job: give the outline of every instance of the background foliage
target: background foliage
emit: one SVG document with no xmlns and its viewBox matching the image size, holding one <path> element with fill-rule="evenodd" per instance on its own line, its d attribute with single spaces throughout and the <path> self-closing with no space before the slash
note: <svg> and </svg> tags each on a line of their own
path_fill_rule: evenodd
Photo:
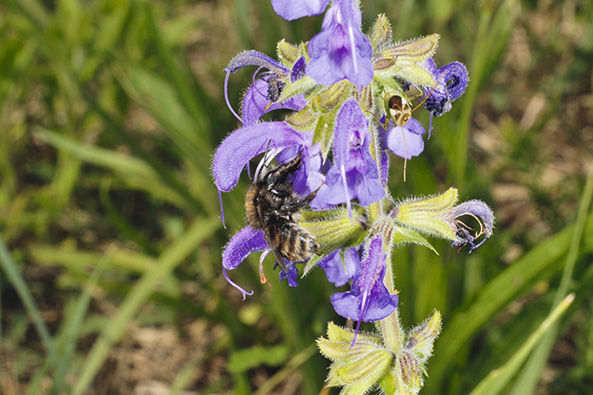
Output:
<svg viewBox="0 0 593 395">
<path fill-rule="evenodd" d="M 277 40 L 306 41 L 319 29 L 321 17 L 289 23 L 274 14 L 268 0 L 179 1 L 118 0 L 5 0 L 0 6 L 0 218 L 1 356 L 0 393 L 155 393 L 166 388 L 185 393 L 320 393 L 328 364 L 313 347 L 329 320 L 344 324 L 328 303 L 332 290 L 320 269 L 300 281 L 297 289 L 275 284 L 271 290 L 259 284 L 255 256 L 231 275 L 256 293 L 245 302 L 222 278 L 220 253 L 230 236 L 244 225 L 243 200 L 247 177 L 233 193 L 223 194 L 228 228 L 221 228 L 216 190 L 210 178 L 210 159 L 216 145 L 237 125 L 222 100 L 223 67 L 238 51 L 252 48 L 274 56 Z M 409 162 L 406 184 L 399 175 L 390 180 L 395 196 L 432 194 L 456 185 L 463 199 L 479 198 L 491 204 L 498 219 L 494 237 L 468 257 L 437 240 L 438 256 L 418 246 L 400 250 L 394 261 L 403 323 L 413 328 L 436 308 L 443 312 L 444 326 L 428 368 L 430 376 L 423 393 L 585 393 L 593 389 L 593 224 L 590 165 L 593 145 L 593 24 L 593 2 L 582 0 L 555 1 L 363 0 L 363 24 L 368 28 L 378 13 L 386 13 L 399 41 L 438 31 L 442 37 L 436 59 L 442 65 L 458 59 L 467 65 L 471 77 L 469 88 L 450 113 L 438 119 L 424 155 Z M 571 291 L 576 299 L 557 324 L 536 331 L 557 303 Z M 231 78 L 230 93 L 235 109 L 252 73 L 243 70 Z M 401 174 L 403 163 L 394 160 L 394 174 Z"/>
</svg>

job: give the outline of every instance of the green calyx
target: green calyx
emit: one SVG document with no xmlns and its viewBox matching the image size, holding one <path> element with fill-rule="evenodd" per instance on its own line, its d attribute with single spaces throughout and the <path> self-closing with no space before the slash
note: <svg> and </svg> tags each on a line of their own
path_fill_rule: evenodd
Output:
<svg viewBox="0 0 593 395">
<path fill-rule="evenodd" d="M 404 201 L 395 208 L 392 213 L 392 218 L 398 223 L 405 226 L 410 227 L 420 232 L 429 234 L 444 238 L 452 241 L 456 240 L 456 235 L 450 224 L 447 220 L 447 213 L 454 207 L 458 197 L 458 192 L 456 188 L 451 188 L 443 194 L 432 197 L 415 200 Z"/>
<path fill-rule="evenodd" d="M 303 275 L 306 275 L 319 261 L 323 257 L 327 254 L 337 249 L 360 244 L 368 232 L 367 215 L 365 208 L 357 205 L 352 208 L 352 221 L 346 208 L 341 208 L 332 210 L 314 211 L 303 211 L 299 224 L 312 235 L 320 246 L 316 253 L 307 263 L 303 271 Z"/>
</svg>

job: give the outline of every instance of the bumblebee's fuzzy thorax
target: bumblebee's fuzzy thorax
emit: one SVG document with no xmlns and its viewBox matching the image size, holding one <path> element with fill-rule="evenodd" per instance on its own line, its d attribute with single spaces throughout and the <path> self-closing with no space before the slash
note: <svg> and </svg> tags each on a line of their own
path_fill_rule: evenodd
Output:
<svg viewBox="0 0 593 395">
<path fill-rule="evenodd" d="M 274 253 L 279 264 L 284 267 L 282 258 L 295 262 L 307 261 L 317 250 L 318 245 L 313 237 L 297 223 L 300 218 L 301 210 L 309 204 L 317 194 L 316 190 L 303 199 L 295 193 L 292 183 L 288 176 L 293 174 L 301 167 L 301 153 L 296 158 L 289 162 L 278 166 L 268 171 L 251 185 L 246 193 L 245 206 L 248 225 L 255 229 L 262 229 L 268 245 Z"/>
</svg>

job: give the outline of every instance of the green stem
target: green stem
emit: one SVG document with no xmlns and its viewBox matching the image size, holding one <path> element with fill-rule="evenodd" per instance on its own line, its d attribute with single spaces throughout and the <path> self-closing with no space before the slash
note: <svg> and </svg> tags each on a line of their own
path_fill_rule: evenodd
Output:
<svg viewBox="0 0 593 395">
<path fill-rule="evenodd" d="M 401 326 L 399 322 L 399 312 L 397 308 L 392 314 L 382 320 L 379 321 L 377 325 L 382 334 L 386 348 L 397 354 L 403 349 L 404 334 L 401 330 Z M 386 260 L 387 265 L 386 273 L 384 279 L 384 283 L 389 293 L 393 294 L 395 291 L 393 276 L 393 261 L 391 255 L 392 249 L 390 240 L 388 240 L 386 244 L 384 239 L 384 245 L 388 245 L 389 247 Z"/>
</svg>

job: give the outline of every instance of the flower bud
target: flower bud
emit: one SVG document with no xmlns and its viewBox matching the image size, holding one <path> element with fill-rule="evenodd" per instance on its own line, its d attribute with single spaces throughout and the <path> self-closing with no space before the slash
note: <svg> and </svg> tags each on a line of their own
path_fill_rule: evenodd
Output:
<svg viewBox="0 0 593 395">
<path fill-rule="evenodd" d="M 397 207 L 394 212 L 396 221 L 400 223 L 414 228 L 422 232 L 445 238 L 452 241 L 456 239 L 455 233 L 448 223 L 443 217 L 447 215 L 447 212 L 453 208 L 458 196 L 457 188 L 450 188 L 447 192 L 434 197 L 404 202 Z"/>
<path fill-rule="evenodd" d="M 392 32 L 390 24 L 388 20 L 384 14 L 380 14 L 375 21 L 371 30 L 370 37 L 370 41 L 375 51 L 376 50 L 392 41 Z"/>
</svg>

